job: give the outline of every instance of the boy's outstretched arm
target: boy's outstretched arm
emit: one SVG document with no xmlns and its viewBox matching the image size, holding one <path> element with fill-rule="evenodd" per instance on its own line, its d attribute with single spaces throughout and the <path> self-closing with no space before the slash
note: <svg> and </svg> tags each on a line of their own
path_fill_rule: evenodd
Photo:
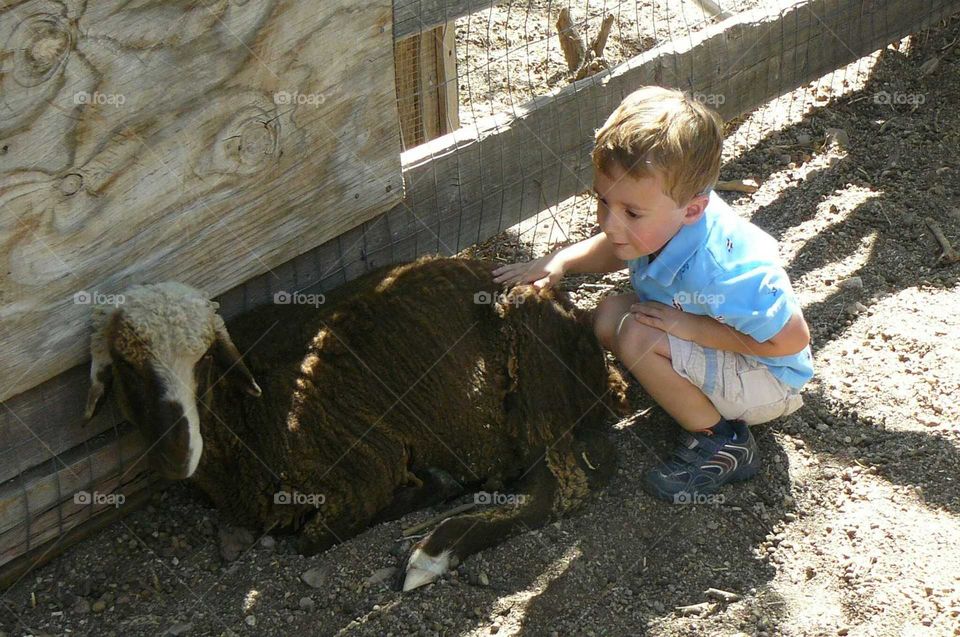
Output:
<svg viewBox="0 0 960 637">
<path fill-rule="evenodd" d="M 531 282 L 538 288 L 556 285 L 566 273 L 601 273 L 615 271 L 627 267 L 627 263 L 614 255 L 612 246 L 604 233 L 600 232 L 596 235 L 531 261 L 508 264 L 496 268 L 493 272 L 495 282 L 508 285 Z"/>
</svg>

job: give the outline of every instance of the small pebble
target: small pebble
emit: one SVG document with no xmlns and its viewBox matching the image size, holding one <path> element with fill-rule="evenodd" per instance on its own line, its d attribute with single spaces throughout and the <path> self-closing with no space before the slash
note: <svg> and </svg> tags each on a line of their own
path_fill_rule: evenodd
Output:
<svg viewBox="0 0 960 637">
<path fill-rule="evenodd" d="M 841 289 L 848 290 L 859 290 L 863 288 L 863 283 L 862 278 L 858 276 L 855 276 L 841 281 L 837 284 Z"/>
<path fill-rule="evenodd" d="M 90 601 L 83 597 L 77 597 L 75 601 L 71 610 L 72 613 L 80 615 L 89 613 L 91 609 Z"/>
<path fill-rule="evenodd" d="M 192 623 L 182 622 L 178 622 L 169 627 L 166 632 L 166 636 L 171 637 L 179 637 L 183 635 L 187 635 L 193 627 Z"/>
<path fill-rule="evenodd" d="M 321 567 L 315 567 L 308 570 L 301 575 L 301 580 L 309 586 L 313 588 L 321 588 L 326 584 L 328 577 L 327 570 Z"/>
<path fill-rule="evenodd" d="M 377 570 L 367 578 L 366 583 L 371 586 L 383 583 L 389 581 L 397 572 L 397 567 L 386 567 Z"/>
</svg>

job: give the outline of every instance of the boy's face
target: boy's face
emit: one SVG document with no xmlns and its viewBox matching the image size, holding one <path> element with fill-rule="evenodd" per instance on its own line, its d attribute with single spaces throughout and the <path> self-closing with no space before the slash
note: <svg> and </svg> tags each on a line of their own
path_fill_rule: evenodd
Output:
<svg viewBox="0 0 960 637">
<path fill-rule="evenodd" d="M 624 261 L 656 253 L 684 226 L 698 221 L 708 201 L 708 195 L 697 195 L 683 208 L 665 194 L 662 175 L 657 171 L 654 176 L 638 179 L 629 175 L 619 167 L 615 165 L 610 176 L 596 169 L 594 177 L 594 190 L 598 200 L 597 216 L 600 227 L 614 248 L 614 254 Z"/>
</svg>

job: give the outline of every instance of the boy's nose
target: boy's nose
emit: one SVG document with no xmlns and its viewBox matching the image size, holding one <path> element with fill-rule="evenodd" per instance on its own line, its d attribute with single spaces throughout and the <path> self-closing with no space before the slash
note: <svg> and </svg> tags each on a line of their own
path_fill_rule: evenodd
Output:
<svg viewBox="0 0 960 637">
<path fill-rule="evenodd" d="M 621 214 L 612 210 L 606 215 L 605 224 L 601 224 L 601 228 L 609 235 L 611 233 L 618 233 L 623 231 L 624 227 L 623 221 L 621 219 Z M 607 226 L 604 229 L 603 225 Z"/>
</svg>

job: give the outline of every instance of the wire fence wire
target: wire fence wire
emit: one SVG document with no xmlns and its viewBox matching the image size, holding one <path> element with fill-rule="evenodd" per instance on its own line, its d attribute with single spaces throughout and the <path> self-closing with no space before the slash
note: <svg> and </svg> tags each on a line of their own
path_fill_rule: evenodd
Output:
<svg viewBox="0 0 960 637">
<path fill-rule="evenodd" d="M 450 21 L 416 30 L 395 42 L 397 102 L 405 157 L 417 156 L 421 171 L 408 170 L 407 199 L 395 209 L 220 297 L 222 313 L 227 317 L 264 303 L 278 290 L 328 290 L 376 266 L 429 253 L 455 255 L 499 233 L 498 253 L 514 260 L 532 257 L 596 232 L 594 201 L 585 194 L 590 185 L 589 145 L 577 144 L 582 117 L 601 123 L 620 100 L 618 83 L 598 92 L 596 82 L 583 83 L 592 91 L 564 91 L 579 73 L 598 78 L 650 51 L 692 43 L 697 34 L 747 10 L 775 11 L 798 4 L 773 0 L 742 0 L 719 3 L 710 0 L 590 1 L 552 2 L 548 0 L 511 1 L 460 16 L 465 1 L 448 0 Z M 145 464 L 123 444 L 130 434 L 112 406 L 82 446 L 65 449 L 60 441 L 30 435 L 42 416 L 49 399 L 40 389 L 27 410 L 8 405 L 0 443 L 0 507 L 5 525 L 0 528 L 0 571 L 7 562 L 58 537 L 84 519 L 111 507 L 110 503 L 76 500 L 79 491 L 142 489 L 145 484 L 134 480 Z M 776 85 L 780 96 L 751 106 L 752 112 L 729 121 L 723 159 L 728 164 L 766 138 L 801 119 L 810 109 L 862 89 L 878 56 L 860 56 L 801 86 Z M 586 52 L 608 23 L 609 29 L 604 46 L 572 67 L 561 46 L 557 24 L 563 10 Z M 465 153 L 459 140 L 433 149 L 449 133 L 474 142 L 513 131 L 517 133 L 481 156 Z M 775 151 L 784 165 L 806 162 L 805 144 L 786 139 Z M 535 124 L 531 114 L 562 95 L 565 101 L 556 121 Z M 809 64 L 813 58 L 787 57 L 776 48 L 754 63 L 775 70 L 769 62 L 778 56 L 780 66 Z M 916 13 L 914 25 L 922 25 L 943 12 L 943 3 L 927 0 Z M 729 96 L 719 91 L 700 95 L 720 108 Z M 666 68 L 679 83 L 694 80 L 687 69 Z M 86 379 L 75 373 L 69 382 L 82 386 L 69 390 L 81 397 L 86 391 Z M 856 3 L 839 1 L 818 4 L 840 11 Z M 869 33 L 887 26 L 871 21 L 862 27 Z M 760 40 L 742 48 L 753 57 Z M 827 38 L 841 52 L 845 43 Z M 80 427 L 78 422 L 63 422 L 63 428 Z M 720 78 L 730 69 L 716 69 Z M 789 41 L 791 33 L 776 34 Z"/>
</svg>

